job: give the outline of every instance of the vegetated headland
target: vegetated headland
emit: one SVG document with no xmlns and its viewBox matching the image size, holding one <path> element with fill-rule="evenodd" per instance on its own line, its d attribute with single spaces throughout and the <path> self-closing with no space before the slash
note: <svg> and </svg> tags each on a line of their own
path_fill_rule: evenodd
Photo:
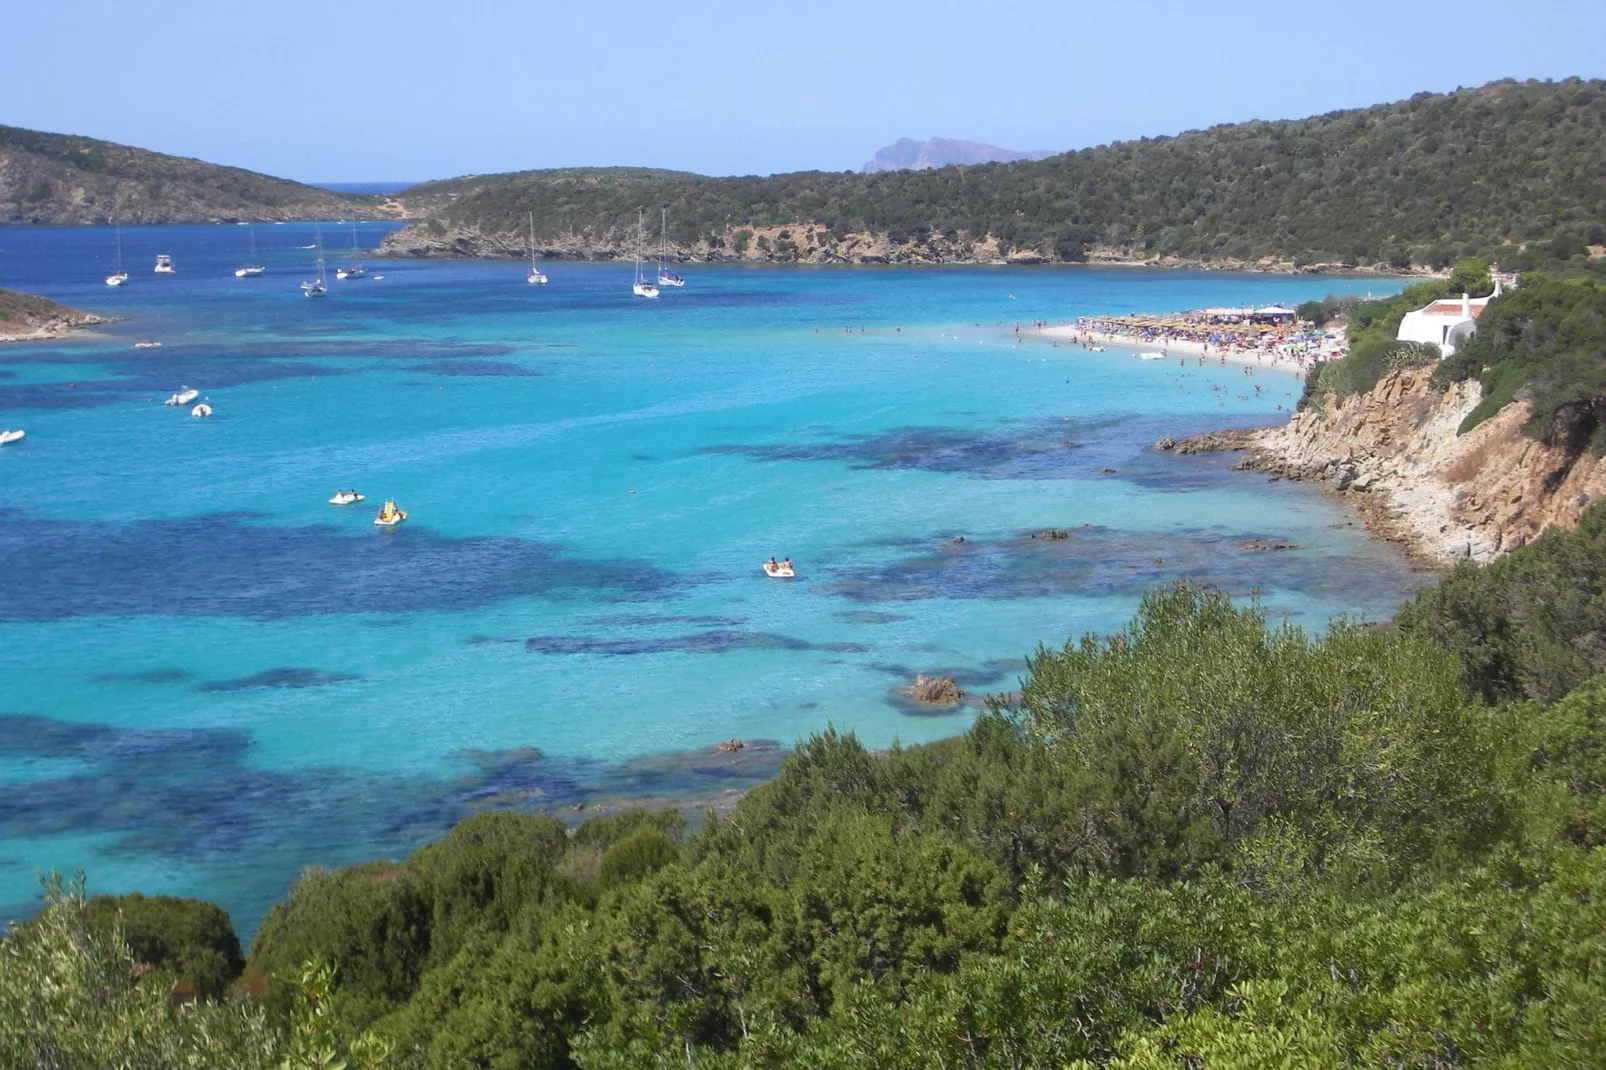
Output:
<svg viewBox="0 0 1606 1070">
<path fill-rule="evenodd" d="M 1494 297 L 1489 263 L 1478 258 L 1459 263 L 1448 279 L 1419 283 L 1386 300 L 1369 302 L 1332 298 L 1299 306 L 1298 316 L 1312 326 L 1334 320 L 1344 325 L 1343 344 L 1308 368 L 1298 410 L 1284 426 L 1162 440 L 1157 447 L 1184 453 L 1246 450 L 1241 468 L 1281 479 L 1312 480 L 1355 503 L 1373 533 L 1401 543 L 1417 557 L 1437 565 L 1461 559 L 1489 561 L 1534 539 L 1548 527 L 1572 527 L 1592 503 L 1606 497 L 1606 260 L 1579 242 L 1554 241 L 1521 258 L 1524 268 L 1513 289 Z M 1414 310 L 1471 298 L 1490 298 L 1476 307 L 1475 330 L 1445 357 L 1438 346 L 1399 339 L 1401 323 Z"/>
<path fill-rule="evenodd" d="M 1504 263 L 1514 248 L 1568 234 L 1599 245 L 1606 237 L 1606 82 L 1574 80 L 1558 83 L 1507 82 L 1295 121 L 1241 123 L 1165 138 L 1116 143 L 1037 161 L 870 174 L 809 172 L 762 177 L 718 178 L 636 168 L 542 171 L 465 178 L 414 188 L 441 201 L 384 241 L 384 253 L 405 256 L 514 257 L 528 255 L 531 214 L 538 256 L 628 259 L 636 246 L 638 213 L 645 209 L 648 249 L 656 249 L 660 208 L 668 213 L 667 255 L 677 260 L 791 263 L 1138 263 L 1284 271 L 1441 270 L 1457 259 L 1482 254 Z"/>
<path fill-rule="evenodd" d="M 114 322 L 115 318 L 103 317 L 64 306 L 45 298 L 0 288 L 0 343 L 54 338 L 83 327 Z"/>
<path fill-rule="evenodd" d="M 0 221 L 18 223 L 198 222 L 255 219 L 397 218 L 409 220 L 379 250 L 391 256 L 519 258 L 530 254 L 530 217 L 538 257 L 614 260 L 633 256 L 643 212 L 648 248 L 656 253 L 660 209 L 667 214 L 666 255 L 678 261 L 867 264 L 1009 264 L 1100 263 L 1274 271 L 1437 272 L 1464 257 L 1482 255 L 1503 263 L 1529 244 L 1565 236 L 1606 244 L 1606 81 L 1570 79 L 1553 83 L 1507 81 L 1300 120 L 1230 124 L 1170 137 L 1120 142 L 1039 160 L 866 174 L 814 172 L 723 179 L 649 168 L 580 168 L 473 176 L 429 182 L 383 197 L 339 194 L 289 181 L 90 139 L 0 127 Z"/>
</svg>

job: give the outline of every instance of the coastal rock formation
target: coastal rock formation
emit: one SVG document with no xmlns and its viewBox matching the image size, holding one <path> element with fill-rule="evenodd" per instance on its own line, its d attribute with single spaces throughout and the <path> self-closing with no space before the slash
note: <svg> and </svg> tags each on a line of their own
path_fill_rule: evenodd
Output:
<svg viewBox="0 0 1606 1070">
<path fill-rule="evenodd" d="M 38 296 L 0 289 L 0 342 L 49 339 L 82 327 L 113 322 L 115 318 L 102 317 L 67 307 Z"/>
<path fill-rule="evenodd" d="M 1519 399 L 1463 435 L 1456 429 L 1482 398 L 1476 380 L 1435 388 L 1431 369 L 1406 369 L 1387 375 L 1369 392 L 1340 400 L 1329 394 L 1323 406 L 1297 413 L 1282 427 L 1196 436 L 1158 447 L 1182 453 L 1249 450 L 1248 467 L 1282 478 L 1318 482 L 1355 503 L 1374 533 L 1401 542 L 1415 554 L 1436 564 L 1466 558 L 1483 563 L 1524 544 L 1549 525 L 1573 527 L 1587 504 L 1606 494 L 1606 462 L 1587 452 L 1576 455 L 1526 436 L 1520 429 L 1529 416 L 1529 404 Z"/>
<path fill-rule="evenodd" d="M 916 702 L 928 705 L 956 705 L 964 700 L 964 693 L 957 685 L 956 681 L 950 676 L 929 676 L 921 674 L 917 676 L 911 685 L 905 689 L 905 693 Z"/>
</svg>

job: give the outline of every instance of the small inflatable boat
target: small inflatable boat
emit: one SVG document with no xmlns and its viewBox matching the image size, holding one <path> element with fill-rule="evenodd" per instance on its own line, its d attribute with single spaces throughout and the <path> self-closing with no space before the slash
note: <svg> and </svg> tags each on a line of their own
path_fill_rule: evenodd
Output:
<svg viewBox="0 0 1606 1070">
<path fill-rule="evenodd" d="M 20 441 L 25 438 L 25 432 L 19 428 L 18 430 L 0 430 L 0 445 L 8 444 Z"/>
<path fill-rule="evenodd" d="M 794 578 L 794 570 L 790 564 L 782 564 L 766 562 L 762 565 L 765 575 L 771 578 Z"/>
<path fill-rule="evenodd" d="M 354 491 L 339 491 L 329 499 L 329 504 L 334 505 L 347 505 L 356 503 L 364 500 L 364 495 Z"/>
<path fill-rule="evenodd" d="M 408 518 L 406 512 L 399 510 L 391 500 L 387 500 L 373 522 L 377 526 L 395 526 Z"/>
<path fill-rule="evenodd" d="M 1164 354 L 1150 351 L 1138 354 L 1140 360 L 1159 360 L 1164 359 Z"/>
<path fill-rule="evenodd" d="M 160 348 L 162 345 L 161 341 L 147 340 L 134 342 L 133 348 L 137 349 Z"/>
<path fill-rule="evenodd" d="M 194 406 L 189 414 L 193 417 L 202 418 L 211 416 L 213 411 L 209 404 L 202 403 Z"/>
<path fill-rule="evenodd" d="M 163 403 L 168 406 L 182 406 L 188 404 L 199 396 L 199 391 L 185 388 L 171 396 Z"/>
</svg>

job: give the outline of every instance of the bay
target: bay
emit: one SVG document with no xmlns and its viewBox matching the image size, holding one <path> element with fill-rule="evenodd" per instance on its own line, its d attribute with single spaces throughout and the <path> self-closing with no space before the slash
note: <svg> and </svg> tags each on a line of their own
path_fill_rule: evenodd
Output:
<svg viewBox="0 0 1606 1070">
<path fill-rule="evenodd" d="M 1301 390 L 1291 375 L 1088 352 L 1030 337 L 1033 320 L 1396 291 L 1397 281 L 1086 268 L 681 268 L 689 284 L 650 302 L 630 297 L 630 264 L 548 264 L 549 286 L 528 286 L 518 263 L 367 261 L 369 279 L 331 282 L 329 298 L 304 300 L 312 226 L 258 226 L 262 278 L 233 278 L 249 247 L 241 226 L 124 228 L 127 288 L 104 287 L 115 245 L 106 228 L 0 228 L 0 284 L 127 320 L 87 335 L 0 348 L 0 426 L 27 428 L 26 444 L 0 449 L 0 915 L 31 911 L 37 870 L 87 870 L 93 891 L 192 894 L 221 901 L 246 932 L 301 868 L 403 854 L 478 807 L 514 806 L 580 816 L 572 807 L 624 796 L 704 804 L 768 776 L 785 747 L 830 725 L 879 748 L 962 732 L 986 693 L 1012 690 L 1035 646 L 1123 625 L 1144 589 L 1184 576 L 1261 600 L 1273 617 L 1320 629 L 1331 616 L 1386 617 L 1419 579 L 1393 549 L 1368 539 L 1345 508 L 1308 488 L 1229 471 L 1231 457 L 1176 457 L 1149 449 L 1158 437 L 1283 420 Z M 897 693 L 916 673 L 951 673 L 971 699 L 956 711 L 918 708 Z M 160 402 L 183 385 L 200 390 L 216 414 L 204 421 Z M 766 580 L 758 565 L 773 554 L 797 563 L 797 580 Z M 385 497 L 410 513 L 395 530 L 370 523 Z M 349 254 L 350 229 L 323 228 L 332 265 Z M 328 496 L 350 486 L 368 495 L 360 507 L 330 507 Z M 734 758 L 708 749 L 732 737 L 750 745 Z M 155 254 L 172 254 L 178 274 L 152 275 Z M 358 242 L 371 247 L 388 227 L 363 223 Z M 1270 553 L 1246 548 L 1256 539 L 1295 547 Z"/>
</svg>

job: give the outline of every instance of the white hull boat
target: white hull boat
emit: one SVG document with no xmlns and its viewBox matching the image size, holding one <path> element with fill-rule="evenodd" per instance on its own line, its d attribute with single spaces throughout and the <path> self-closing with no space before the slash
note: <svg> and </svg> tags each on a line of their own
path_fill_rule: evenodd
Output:
<svg viewBox="0 0 1606 1070">
<path fill-rule="evenodd" d="M 354 491 L 339 491 L 327 501 L 332 505 L 345 505 L 354 504 L 363 501 L 365 496 Z"/>
<path fill-rule="evenodd" d="M 770 578 L 794 578 L 794 570 L 789 564 L 773 564 L 769 562 L 765 562 L 762 567 L 766 576 Z"/>
<path fill-rule="evenodd" d="M 300 288 L 306 298 L 317 298 L 325 296 L 327 292 L 326 278 L 321 239 L 321 232 L 315 224 L 315 247 L 319 252 L 316 260 L 317 274 L 317 279 L 302 283 Z"/>
<path fill-rule="evenodd" d="M 386 527 L 394 526 L 406 520 L 407 516 L 406 512 L 396 508 L 394 501 L 387 500 L 373 521 L 374 525 Z"/>
<path fill-rule="evenodd" d="M 1164 359 L 1164 354 L 1157 352 L 1144 352 L 1139 354 L 1139 359 L 1146 360 L 1159 360 Z"/>
<path fill-rule="evenodd" d="M 203 418 L 211 416 L 213 411 L 208 404 L 202 403 L 194 406 L 191 411 L 190 416 L 198 418 Z"/>
<path fill-rule="evenodd" d="M 236 278 L 244 278 L 261 276 L 264 272 L 265 268 L 261 265 L 246 265 L 237 269 L 234 273 Z"/>
<path fill-rule="evenodd" d="M 159 341 L 149 340 L 134 342 L 133 348 L 138 349 L 160 348 L 163 344 Z"/>
<path fill-rule="evenodd" d="M 123 267 L 122 245 L 120 223 L 118 223 L 116 231 L 116 270 L 104 279 L 107 286 L 121 286 L 128 282 L 129 276 Z"/>
<path fill-rule="evenodd" d="M 199 396 L 199 390 L 185 389 L 169 397 L 163 404 L 176 407 L 188 404 Z"/>
<path fill-rule="evenodd" d="M 536 260 L 533 221 L 533 211 L 528 214 L 530 242 L 529 248 L 530 256 L 530 265 L 526 277 L 526 283 L 534 285 L 545 285 L 548 281 L 547 276 L 539 270 L 536 264 Z"/>
<path fill-rule="evenodd" d="M 666 265 L 667 241 L 667 209 L 662 209 L 661 220 L 660 260 L 657 277 L 657 286 L 662 287 L 669 287 L 678 288 L 685 286 L 685 280 L 675 273 L 668 271 Z"/>
<path fill-rule="evenodd" d="M 632 292 L 635 296 L 652 299 L 659 297 L 659 292 L 656 287 L 645 281 L 642 272 L 642 224 L 641 215 L 638 211 L 638 237 L 637 248 L 635 252 L 635 271 Z"/>
<path fill-rule="evenodd" d="M 0 430 L 0 445 L 4 445 L 22 441 L 25 437 L 25 431 L 19 429 L 17 430 Z"/>
<path fill-rule="evenodd" d="M 168 254 L 161 254 L 157 256 L 155 264 L 153 268 L 153 272 L 159 274 L 173 274 L 176 270 L 172 263 L 171 258 Z"/>
</svg>

